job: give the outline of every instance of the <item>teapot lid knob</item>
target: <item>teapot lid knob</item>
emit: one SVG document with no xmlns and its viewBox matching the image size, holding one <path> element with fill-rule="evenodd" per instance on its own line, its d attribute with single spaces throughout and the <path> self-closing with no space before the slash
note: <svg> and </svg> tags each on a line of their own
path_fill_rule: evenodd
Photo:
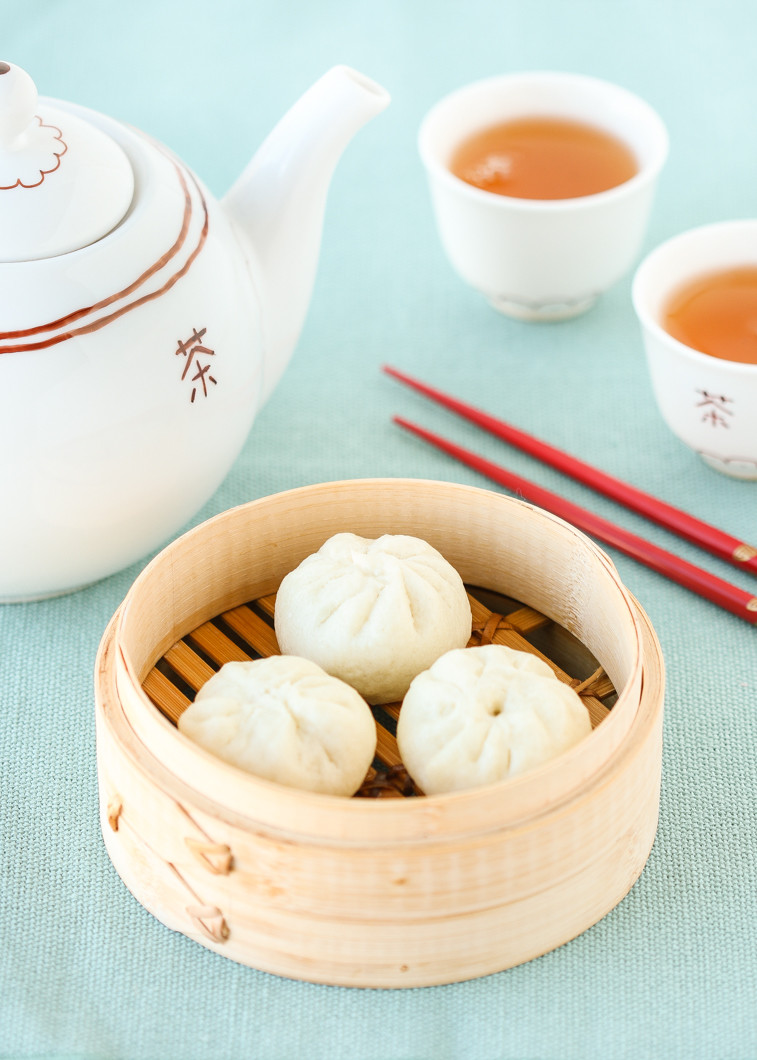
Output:
<svg viewBox="0 0 757 1060">
<path fill-rule="evenodd" d="M 39 99 L 33 79 L 19 66 L 0 60 L 0 263 L 15 262 L 54 256 L 82 248 L 104 236 L 123 219 L 131 204 L 134 191 L 134 173 L 125 152 L 111 137 L 88 120 Z"/>
<path fill-rule="evenodd" d="M 4 145 L 9 144 L 33 122 L 38 96 L 35 84 L 27 73 L 19 68 L 15 68 L 6 62 L 0 62 L 0 142 Z"/>
</svg>

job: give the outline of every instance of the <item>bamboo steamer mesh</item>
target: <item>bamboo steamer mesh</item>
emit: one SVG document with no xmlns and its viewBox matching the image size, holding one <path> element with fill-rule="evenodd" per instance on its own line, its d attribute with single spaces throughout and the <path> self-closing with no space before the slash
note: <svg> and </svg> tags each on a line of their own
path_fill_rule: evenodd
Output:
<svg viewBox="0 0 757 1060">
<path fill-rule="evenodd" d="M 486 974 L 540 954 L 587 928 L 619 901 L 643 869 L 655 832 L 658 811 L 663 670 L 654 632 L 603 552 L 572 527 L 530 506 L 481 489 L 412 480 L 371 480 L 306 487 L 233 509 L 179 539 L 145 569 L 109 626 L 101 648 L 97 679 L 98 760 L 104 837 L 113 862 L 138 899 L 164 923 L 235 959 L 276 973 L 315 981 L 370 986 L 424 985 Z M 543 655 L 561 678 L 578 687 L 592 715 L 593 733 L 559 760 L 498 786 L 426 798 L 412 784 L 399 759 L 393 730 L 400 705 L 376 709 L 379 754 L 357 798 L 341 799 L 284 788 L 229 767 L 181 736 L 174 723 L 197 689 L 223 662 L 278 651 L 271 621 L 280 578 L 333 534 L 345 530 L 373 537 L 386 533 L 409 533 L 427 539 L 457 568 L 470 588 L 475 643 L 492 640 Z"/>
</svg>

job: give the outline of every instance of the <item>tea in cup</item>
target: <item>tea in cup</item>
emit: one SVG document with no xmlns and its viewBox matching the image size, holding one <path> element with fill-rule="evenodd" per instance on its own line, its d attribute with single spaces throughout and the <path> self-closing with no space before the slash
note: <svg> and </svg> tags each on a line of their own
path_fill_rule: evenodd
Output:
<svg viewBox="0 0 757 1060">
<path fill-rule="evenodd" d="M 720 222 L 684 232 L 659 246 L 641 263 L 633 281 L 632 298 L 641 326 L 647 360 L 655 397 L 663 418 L 676 436 L 697 452 L 708 465 L 732 477 L 757 480 L 757 220 Z"/>
<path fill-rule="evenodd" d="M 657 179 L 667 155 L 668 137 L 661 119 L 647 103 L 619 86 L 581 75 L 538 71 L 494 77 L 463 87 L 437 103 L 425 117 L 419 133 L 419 151 L 428 175 L 432 201 L 442 243 L 455 271 L 503 313 L 526 320 L 566 319 L 583 312 L 633 265 L 645 233 Z"/>
</svg>

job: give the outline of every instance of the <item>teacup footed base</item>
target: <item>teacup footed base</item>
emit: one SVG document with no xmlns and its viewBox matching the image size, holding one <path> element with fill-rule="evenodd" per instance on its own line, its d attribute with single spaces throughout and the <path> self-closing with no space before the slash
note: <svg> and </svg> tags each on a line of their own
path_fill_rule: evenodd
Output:
<svg viewBox="0 0 757 1060">
<path fill-rule="evenodd" d="M 493 308 L 502 314 L 512 318 L 528 322 L 554 322 L 571 319 L 588 311 L 597 301 L 599 295 L 592 295 L 586 298 L 575 301 L 563 303 L 548 303 L 542 304 L 520 303 L 503 296 L 488 296 L 488 301 Z"/>
<path fill-rule="evenodd" d="M 697 453 L 707 466 L 729 477 L 747 481 L 757 481 L 757 463 L 751 460 L 734 458 L 725 459 L 700 451 Z"/>
</svg>

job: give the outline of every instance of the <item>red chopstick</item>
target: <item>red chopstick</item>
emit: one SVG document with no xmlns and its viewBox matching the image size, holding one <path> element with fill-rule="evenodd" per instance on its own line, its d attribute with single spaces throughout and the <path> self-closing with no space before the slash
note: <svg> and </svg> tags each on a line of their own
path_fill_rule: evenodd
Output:
<svg viewBox="0 0 757 1060">
<path fill-rule="evenodd" d="M 757 623 L 757 597 L 720 579 L 716 576 L 547 490 L 534 484 L 488 460 L 398 416 L 393 416 L 394 422 L 528 501 L 551 512 L 591 535 L 618 549 L 653 570 L 752 624 Z"/>
<path fill-rule="evenodd" d="M 451 410 L 490 433 L 595 490 L 741 569 L 757 573 L 757 549 L 695 517 L 608 474 L 495 417 L 421 382 L 390 366 L 384 366 L 384 372 L 441 405 Z"/>
</svg>

